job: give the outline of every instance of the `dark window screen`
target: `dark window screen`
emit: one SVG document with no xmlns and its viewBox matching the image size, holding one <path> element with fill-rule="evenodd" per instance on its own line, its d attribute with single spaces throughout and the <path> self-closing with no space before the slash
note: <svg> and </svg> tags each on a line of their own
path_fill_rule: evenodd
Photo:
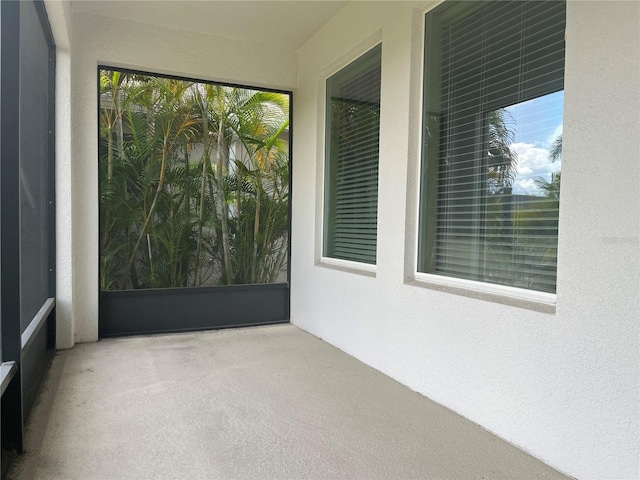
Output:
<svg viewBox="0 0 640 480">
<path fill-rule="evenodd" d="M 19 165 L 20 187 L 20 253 L 21 275 L 21 329 L 24 330 L 49 297 L 48 189 L 49 129 L 49 47 L 44 34 L 34 2 L 20 2 L 20 124 L 20 148 Z"/>
</svg>

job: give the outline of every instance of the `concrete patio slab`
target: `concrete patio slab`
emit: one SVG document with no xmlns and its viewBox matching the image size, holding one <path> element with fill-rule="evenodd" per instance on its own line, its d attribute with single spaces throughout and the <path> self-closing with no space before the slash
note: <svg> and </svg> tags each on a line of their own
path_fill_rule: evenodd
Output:
<svg viewBox="0 0 640 480">
<path fill-rule="evenodd" d="M 83 344 L 57 354 L 28 425 L 24 455 L 16 460 L 8 477 L 13 480 L 64 479 L 90 480 L 137 479 L 506 479 L 567 479 L 562 474 L 467 420 L 407 388 L 322 341 L 290 325 L 103 340 L 94 344 Z"/>
</svg>

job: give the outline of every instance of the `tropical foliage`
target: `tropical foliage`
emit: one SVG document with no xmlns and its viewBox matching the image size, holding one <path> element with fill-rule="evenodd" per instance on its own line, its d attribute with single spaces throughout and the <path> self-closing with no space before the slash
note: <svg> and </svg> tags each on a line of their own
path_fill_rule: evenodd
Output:
<svg viewBox="0 0 640 480">
<path fill-rule="evenodd" d="M 505 109 L 500 109 L 489 112 L 489 129 L 487 155 L 487 185 L 489 194 L 494 195 L 507 193 L 511 193 L 512 189 L 513 183 L 517 174 L 517 155 L 510 145 L 514 143 L 515 133 L 515 121 Z"/>
<path fill-rule="evenodd" d="M 183 287 L 276 282 L 286 280 L 288 249 L 289 173 L 288 139 L 289 99 L 286 94 L 114 71 L 102 70 L 100 74 L 100 214 L 101 288 L 107 290 L 138 288 Z"/>
</svg>

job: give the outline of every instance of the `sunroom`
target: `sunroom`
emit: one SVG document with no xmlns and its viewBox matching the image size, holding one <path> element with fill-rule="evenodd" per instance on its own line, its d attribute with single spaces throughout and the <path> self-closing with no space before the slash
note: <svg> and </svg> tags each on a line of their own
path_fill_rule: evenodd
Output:
<svg viewBox="0 0 640 480">
<path fill-rule="evenodd" d="M 640 476 L 640 64 L 640 3 L 636 1 L 96 1 L 1 2 L 0 212 L 3 478 L 533 478 L 632 479 Z"/>
</svg>

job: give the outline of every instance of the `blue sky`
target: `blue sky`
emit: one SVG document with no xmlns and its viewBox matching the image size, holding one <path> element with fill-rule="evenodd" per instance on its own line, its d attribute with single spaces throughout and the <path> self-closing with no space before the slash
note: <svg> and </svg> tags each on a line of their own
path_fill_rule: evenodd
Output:
<svg viewBox="0 0 640 480">
<path fill-rule="evenodd" d="M 549 157 L 549 151 L 552 143 L 557 136 L 562 133 L 562 127 L 564 92 L 560 91 L 505 108 L 513 120 L 512 127 L 515 133 L 515 142 L 509 147 L 518 154 L 517 176 L 513 188 L 513 193 L 534 195 L 539 192 L 534 180 L 540 177 L 550 180 L 552 172 L 560 170 L 561 160 L 551 164 Z"/>
</svg>

